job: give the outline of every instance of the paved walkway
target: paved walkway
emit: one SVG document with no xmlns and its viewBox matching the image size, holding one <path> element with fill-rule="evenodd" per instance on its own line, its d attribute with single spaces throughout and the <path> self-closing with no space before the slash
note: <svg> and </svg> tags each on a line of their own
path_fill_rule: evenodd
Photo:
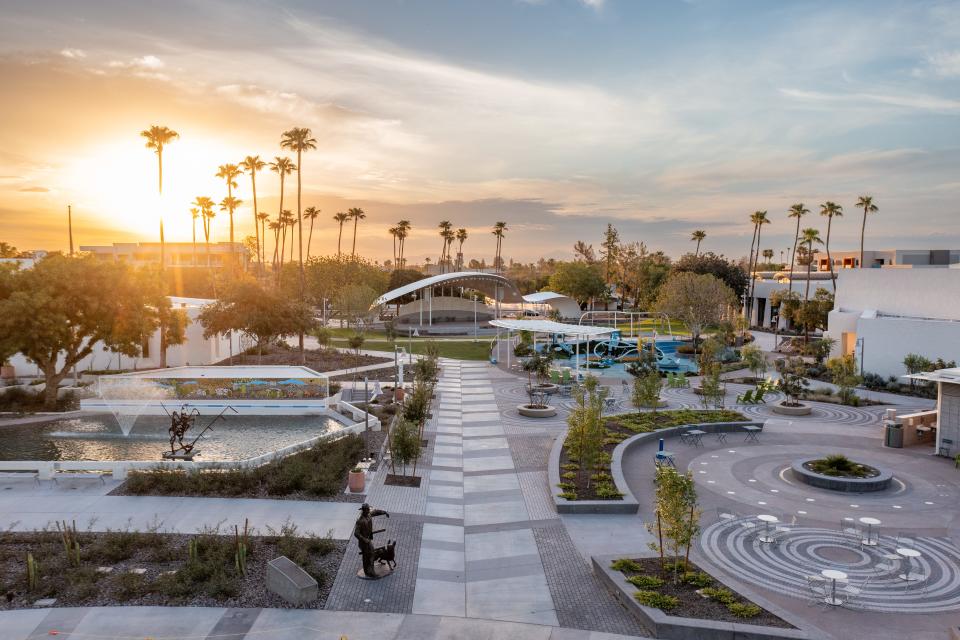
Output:
<svg viewBox="0 0 960 640">
<path fill-rule="evenodd" d="M 0 612 L 0 626 L 4 640 L 37 640 L 54 636 L 63 640 L 142 640 L 146 638 L 169 640 L 319 640 L 437 640 L 463 639 L 487 640 L 506 638 L 513 640 L 627 640 L 625 636 L 537 625 L 438 616 L 280 609 L 245 609 L 178 607 L 114 607 L 19 610 Z"/>
</svg>

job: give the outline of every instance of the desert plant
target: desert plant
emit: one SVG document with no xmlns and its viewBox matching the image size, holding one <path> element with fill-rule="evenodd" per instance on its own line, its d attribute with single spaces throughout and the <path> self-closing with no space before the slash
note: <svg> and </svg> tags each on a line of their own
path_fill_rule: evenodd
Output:
<svg viewBox="0 0 960 640">
<path fill-rule="evenodd" d="M 746 603 L 734 602 L 727 605 L 728 610 L 736 617 L 741 618 L 753 618 L 760 614 L 763 610 L 758 606 L 751 603 Z"/>
<path fill-rule="evenodd" d="M 28 552 L 26 555 L 26 579 L 28 591 L 34 591 L 37 589 L 39 582 L 39 566 L 32 554 Z"/>
<path fill-rule="evenodd" d="M 610 566 L 612 570 L 624 572 L 628 571 L 633 572 L 637 572 L 641 571 L 641 565 L 632 559 L 626 558 L 620 558 L 613 561 Z"/>
<path fill-rule="evenodd" d="M 241 575 L 246 575 L 247 571 L 247 558 L 249 546 L 249 520 L 245 519 L 243 534 L 241 536 L 237 525 L 234 526 L 235 530 L 235 537 L 234 541 L 235 551 L 234 555 L 236 571 Z"/>
<path fill-rule="evenodd" d="M 70 526 L 64 519 L 61 526 L 60 520 L 56 522 L 57 529 L 60 534 L 66 557 L 69 565 L 73 567 L 79 567 L 81 562 L 80 555 L 80 545 L 78 539 L 75 520 Z"/>
<path fill-rule="evenodd" d="M 627 579 L 631 584 L 640 589 L 656 589 L 662 587 L 665 581 L 662 578 L 655 576 L 642 574 L 638 575 L 634 575 Z"/>
<path fill-rule="evenodd" d="M 640 604 L 665 611 L 669 611 L 675 608 L 679 605 L 679 600 L 677 597 L 660 593 L 655 591 L 645 590 L 639 590 L 633 594 Z"/>
<path fill-rule="evenodd" d="M 701 590 L 701 593 L 712 600 L 728 605 L 734 603 L 736 599 L 735 595 L 728 589 L 720 587 L 706 587 Z"/>
</svg>

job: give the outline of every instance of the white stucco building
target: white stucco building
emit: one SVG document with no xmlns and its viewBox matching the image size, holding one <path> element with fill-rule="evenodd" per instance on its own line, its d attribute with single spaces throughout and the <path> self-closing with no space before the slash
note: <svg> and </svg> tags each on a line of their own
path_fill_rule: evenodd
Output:
<svg viewBox="0 0 960 640">
<path fill-rule="evenodd" d="M 960 360 L 960 267 L 916 269 L 911 268 L 845 269 L 837 273 L 838 281 L 834 310 L 829 313 L 827 335 L 837 341 L 833 355 L 856 353 L 864 371 L 886 376 L 907 374 L 902 363 L 905 356 L 912 353 L 931 359 Z"/>
<path fill-rule="evenodd" d="M 202 308 L 213 300 L 176 297 L 170 297 L 173 309 L 181 309 L 186 312 L 188 319 L 185 344 L 168 347 L 167 354 L 167 367 L 210 364 L 228 358 L 231 352 L 236 355 L 244 349 L 239 334 L 218 335 L 208 339 L 203 337 L 203 328 L 197 319 Z M 159 368 L 159 333 L 154 333 L 144 344 L 143 357 L 131 358 L 103 348 L 102 342 L 94 346 L 92 353 L 78 364 L 77 368 L 80 373 L 90 370 L 143 369 Z M 21 354 L 17 354 L 9 360 L 15 368 L 17 375 L 38 375 L 38 368 Z"/>
</svg>

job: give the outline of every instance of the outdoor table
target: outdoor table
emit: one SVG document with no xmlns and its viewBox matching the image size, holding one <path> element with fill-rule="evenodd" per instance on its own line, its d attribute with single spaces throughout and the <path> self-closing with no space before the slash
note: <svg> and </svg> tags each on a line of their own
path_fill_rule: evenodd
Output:
<svg viewBox="0 0 960 640">
<path fill-rule="evenodd" d="M 770 525 L 779 521 L 777 517 L 772 515 L 765 514 L 757 516 L 757 519 L 765 523 L 765 530 L 763 535 L 759 536 L 759 540 L 764 543 L 770 543 L 774 542 L 774 538 L 771 534 Z"/>
<path fill-rule="evenodd" d="M 726 433 L 719 429 L 715 432 L 715 434 L 719 443 L 725 443 L 726 441 Z"/>
<path fill-rule="evenodd" d="M 862 517 L 858 519 L 862 524 L 866 524 L 868 528 L 867 529 L 866 537 L 861 540 L 862 544 L 869 546 L 877 546 L 879 535 L 875 538 L 872 535 L 872 527 L 882 524 L 879 519 L 871 517 Z"/>
<path fill-rule="evenodd" d="M 759 442 L 758 437 L 759 433 L 761 432 L 761 428 L 753 425 L 743 426 L 743 428 L 746 434 L 745 442 L 753 441 L 754 442 Z"/>
<path fill-rule="evenodd" d="M 825 598 L 825 603 L 836 606 L 843 604 L 841 599 L 836 597 L 836 585 L 837 581 L 847 581 L 847 574 L 841 571 L 829 569 L 821 570 L 822 577 L 832 580 L 831 594 Z"/>
<path fill-rule="evenodd" d="M 657 452 L 655 459 L 658 465 L 662 462 L 665 462 L 671 466 L 675 468 L 674 454 L 671 452 L 662 450 Z"/>
<path fill-rule="evenodd" d="M 696 429 L 686 431 L 687 439 L 687 443 L 696 446 L 702 446 L 702 438 L 706 433 L 705 431 Z"/>
<path fill-rule="evenodd" d="M 905 573 L 899 574 L 899 578 L 905 581 L 914 581 L 921 580 L 924 576 L 912 572 L 913 564 L 913 559 L 921 556 L 920 552 L 916 550 L 907 548 L 899 548 L 895 550 L 897 554 L 907 559 L 908 563 L 907 569 Z"/>
</svg>

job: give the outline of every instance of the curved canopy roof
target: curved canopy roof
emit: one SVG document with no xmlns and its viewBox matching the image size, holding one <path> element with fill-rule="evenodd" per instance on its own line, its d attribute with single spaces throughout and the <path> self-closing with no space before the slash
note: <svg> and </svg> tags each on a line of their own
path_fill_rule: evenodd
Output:
<svg viewBox="0 0 960 640">
<path fill-rule="evenodd" d="M 523 300 L 528 303 L 544 303 L 553 300 L 564 299 L 564 298 L 572 300 L 573 299 L 563 294 L 549 291 L 542 291 L 529 294 L 523 296 Z"/>
<path fill-rule="evenodd" d="M 488 321 L 490 325 L 514 331 L 527 331 L 537 333 L 545 333 L 584 336 L 595 336 L 613 333 L 613 328 L 560 323 L 548 320 L 518 320 L 502 318 Z"/>
<path fill-rule="evenodd" d="M 445 285 L 452 285 L 461 286 L 479 291 L 491 297 L 495 296 L 496 288 L 500 288 L 502 302 L 521 303 L 523 299 L 515 285 L 508 279 L 502 275 L 473 271 L 462 271 L 431 276 L 400 287 L 384 294 L 375 300 L 372 307 L 383 305 L 402 297 L 424 289 Z"/>
</svg>

